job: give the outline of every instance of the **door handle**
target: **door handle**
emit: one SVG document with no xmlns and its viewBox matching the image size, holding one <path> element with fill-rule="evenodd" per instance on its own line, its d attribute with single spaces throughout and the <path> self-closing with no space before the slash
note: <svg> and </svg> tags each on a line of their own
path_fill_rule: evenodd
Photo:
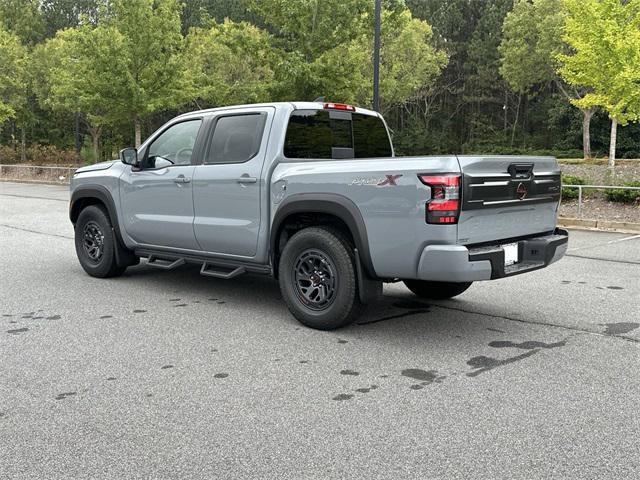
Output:
<svg viewBox="0 0 640 480">
<path fill-rule="evenodd" d="M 186 177 L 183 175 L 179 175 L 178 177 L 174 178 L 174 182 L 179 184 L 182 183 L 189 183 L 191 182 L 191 178 Z"/>
<path fill-rule="evenodd" d="M 237 179 L 237 182 L 243 184 L 252 184 L 257 182 L 257 178 L 255 177 L 251 177 L 246 174 L 243 175 Z"/>
</svg>

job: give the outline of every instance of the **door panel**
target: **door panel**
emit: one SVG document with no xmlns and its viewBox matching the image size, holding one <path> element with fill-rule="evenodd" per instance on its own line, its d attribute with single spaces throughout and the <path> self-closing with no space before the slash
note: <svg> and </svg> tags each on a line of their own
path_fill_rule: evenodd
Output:
<svg viewBox="0 0 640 480">
<path fill-rule="evenodd" d="M 120 192 L 125 232 L 138 244 L 195 250 L 199 250 L 193 227 L 194 210 L 193 205 L 193 180 L 195 164 L 202 160 L 202 149 L 201 118 L 193 118 L 175 122 L 162 130 L 140 148 L 141 168 L 128 168 L 121 176 Z"/>
<path fill-rule="evenodd" d="M 221 254 L 248 257 L 252 257 L 256 255 L 261 213 L 260 197 L 263 186 L 261 175 L 266 152 L 267 137 L 274 110 L 269 108 L 218 116 L 214 121 L 213 131 L 205 156 L 205 164 L 197 166 L 194 175 L 194 207 L 195 211 L 194 228 L 197 241 L 204 251 Z"/>
<path fill-rule="evenodd" d="M 193 178 L 195 166 L 191 165 L 184 165 L 151 170 L 133 171 L 129 169 L 121 176 L 121 199 L 123 208 L 124 228 L 128 235 L 141 244 L 199 250 L 193 230 L 193 214 L 192 181 L 183 183 Z"/>
</svg>

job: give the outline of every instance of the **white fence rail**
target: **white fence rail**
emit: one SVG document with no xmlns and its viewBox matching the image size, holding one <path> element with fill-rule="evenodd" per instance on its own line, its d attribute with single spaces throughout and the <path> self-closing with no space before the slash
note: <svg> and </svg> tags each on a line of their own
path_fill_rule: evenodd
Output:
<svg viewBox="0 0 640 480">
<path fill-rule="evenodd" d="M 635 190 L 640 190 L 640 187 L 624 186 L 618 186 L 612 185 L 608 186 L 596 185 L 577 185 L 563 184 L 562 187 L 565 188 L 578 188 L 578 201 L 577 212 L 578 218 L 581 218 L 582 209 L 583 189 L 610 190 L 608 189 Z"/>
</svg>

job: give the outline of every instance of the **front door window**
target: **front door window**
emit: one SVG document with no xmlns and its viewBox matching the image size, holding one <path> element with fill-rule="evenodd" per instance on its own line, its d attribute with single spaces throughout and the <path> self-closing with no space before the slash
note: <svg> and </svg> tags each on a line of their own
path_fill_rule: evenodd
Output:
<svg viewBox="0 0 640 480">
<path fill-rule="evenodd" d="M 148 149 L 148 153 L 144 162 L 143 168 L 147 169 L 154 168 L 162 168 L 174 165 L 190 165 L 196 140 L 202 121 L 199 119 L 177 123 L 170 127 L 154 140 Z"/>
</svg>

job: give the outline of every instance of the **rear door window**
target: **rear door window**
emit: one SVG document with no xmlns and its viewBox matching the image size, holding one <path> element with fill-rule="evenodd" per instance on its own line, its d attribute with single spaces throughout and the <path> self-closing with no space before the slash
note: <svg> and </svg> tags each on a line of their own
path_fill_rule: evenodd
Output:
<svg viewBox="0 0 640 480">
<path fill-rule="evenodd" d="M 284 154 L 286 158 L 315 159 L 335 159 L 385 157 L 390 157 L 392 153 L 391 146 L 385 126 L 381 119 L 375 116 L 332 110 L 296 110 L 291 114 L 285 139 Z"/>
<path fill-rule="evenodd" d="M 266 119 L 266 113 L 231 115 L 221 117 L 217 120 L 209 148 L 206 156 L 205 163 L 212 164 L 244 163 L 252 158 L 259 152 Z"/>
</svg>

